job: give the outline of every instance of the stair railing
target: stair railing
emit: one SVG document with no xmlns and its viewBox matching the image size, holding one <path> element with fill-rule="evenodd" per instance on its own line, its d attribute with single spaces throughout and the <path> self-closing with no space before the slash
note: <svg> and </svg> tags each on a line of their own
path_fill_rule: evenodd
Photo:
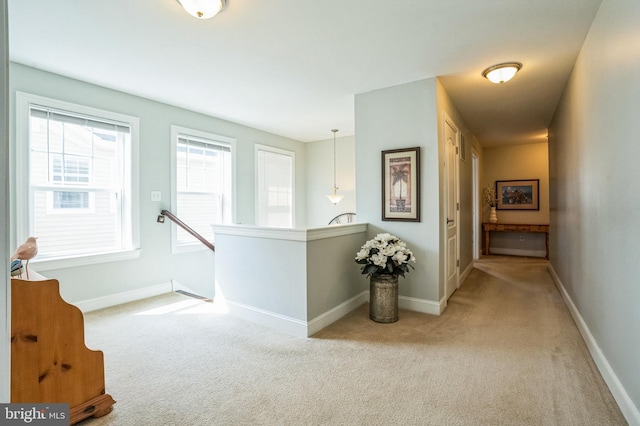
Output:
<svg viewBox="0 0 640 426">
<path fill-rule="evenodd" d="M 167 217 L 175 223 L 197 239 L 206 246 L 215 252 L 215 246 L 186 224 L 175 215 L 171 212 L 167 210 L 162 210 L 161 213 L 162 215 Z"/>
</svg>

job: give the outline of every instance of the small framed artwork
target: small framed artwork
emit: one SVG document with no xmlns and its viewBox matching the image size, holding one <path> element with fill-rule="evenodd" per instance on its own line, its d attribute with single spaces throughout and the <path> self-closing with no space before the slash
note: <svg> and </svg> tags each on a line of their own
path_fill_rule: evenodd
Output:
<svg viewBox="0 0 640 426">
<path fill-rule="evenodd" d="M 496 181 L 496 192 L 498 200 L 497 209 L 502 210 L 539 210 L 539 179 L 533 179 L 531 180 L 522 180 Z"/>
<path fill-rule="evenodd" d="M 420 147 L 382 151 L 382 221 L 420 221 Z"/>
</svg>

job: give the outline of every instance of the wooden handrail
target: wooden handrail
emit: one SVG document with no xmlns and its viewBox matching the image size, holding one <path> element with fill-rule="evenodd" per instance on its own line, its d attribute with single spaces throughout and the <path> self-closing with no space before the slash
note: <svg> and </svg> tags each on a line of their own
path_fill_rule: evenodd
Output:
<svg viewBox="0 0 640 426">
<path fill-rule="evenodd" d="M 215 247 L 212 243 L 207 240 L 194 230 L 187 225 L 171 212 L 167 210 L 161 210 L 161 214 L 167 217 L 181 227 L 186 231 L 193 236 L 210 249 L 215 252 Z"/>
</svg>

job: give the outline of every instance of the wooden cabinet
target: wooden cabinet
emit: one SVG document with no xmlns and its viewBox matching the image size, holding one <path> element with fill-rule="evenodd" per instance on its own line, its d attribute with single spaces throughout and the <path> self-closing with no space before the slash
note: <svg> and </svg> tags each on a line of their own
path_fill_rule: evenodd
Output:
<svg viewBox="0 0 640 426">
<path fill-rule="evenodd" d="M 545 224 L 513 224 L 483 223 L 483 229 L 485 236 L 485 249 L 484 253 L 489 256 L 490 252 L 490 232 L 502 232 L 545 233 L 545 238 L 546 254 L 545 258 L 549 260 L 549 225 Z"/>
<path fill-rule="evenodd" d="M 68 403 L 70 407 L 70 424 L 74 424 L 88 417 L 99 417 L 109 413 L 115 401 L 105 390 L 104 367 L 103 352 L 86 349 L 84 341 L 84 319 L 80 310 L 64 301 L 59 294 L 59 282 L 53 279 L 34 281 L 11 279 L 11 403 Z"/>
</svg>

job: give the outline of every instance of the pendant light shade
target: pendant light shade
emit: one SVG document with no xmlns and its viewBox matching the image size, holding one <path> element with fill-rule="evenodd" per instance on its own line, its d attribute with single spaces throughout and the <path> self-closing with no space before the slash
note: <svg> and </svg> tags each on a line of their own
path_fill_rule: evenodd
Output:
<svg viewBox="0 0 640 426">
<path fill-rule="evenodd" d="M 193 16 L 200 19 L 208 19 L 213 17 L 223 10 L 227 2 L 226 0 L 177 0 L 188 13 Z"/>
<path fill-rule="evenodd" d="M 336 192 L 337 188 L 334 187 L 334 194 L 332 195 L 327 195 L 327 198 L 335 205 L 341 201 L 343 197 L 342 195 L 337 195 Z"/>
<path fill-rule="evenodd" d="M 335 205 L 342 200 L 343 196 L 337 194 L 337 190 L 339 189 L 336 184 L 336 132 L 338 132 L 338 129 L 332 129 L 333 135 L 333 168 L 334 176 L 333 195 L 327 195 L 327 198 Z"/>
<path fill-rule="evenodd" d="M 482 74 L 483 76 L 493 83 L 497 84 L 501 84 L 506 82 L 512 79 L 518 71 L 522 68 L 522 64 L 514 62 L 510 63 L 504 63 L 495 65 L 484 70 Z"/>
</svg>

